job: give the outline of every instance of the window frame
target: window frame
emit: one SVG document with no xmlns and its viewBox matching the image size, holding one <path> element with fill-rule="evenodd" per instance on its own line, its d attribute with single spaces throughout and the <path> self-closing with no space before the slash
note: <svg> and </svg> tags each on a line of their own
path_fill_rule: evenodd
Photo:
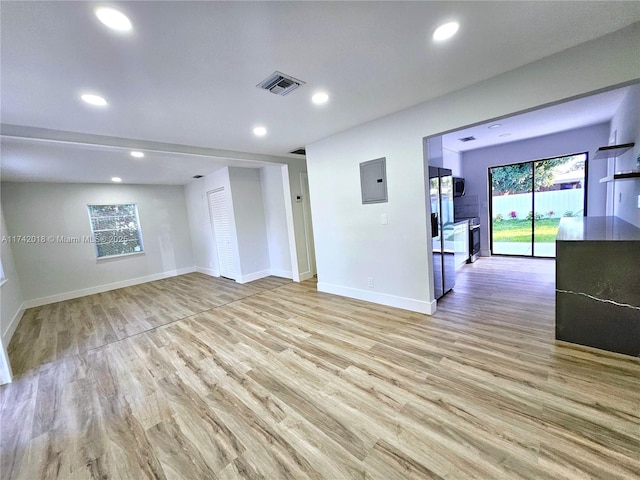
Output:
<svg viewBox="0 0 640 480">
<path fill-rule="evenodd" d="M 144 254 L 145 252 L 142 231 L 142 227 L 140 221 L 138 207 L 137 203 L 133 202 L 127 203 L 95 203 L 87 204 L 87 210 L 89 218 L 93 241 L 96 260 L 99 261 Z M 92 214 L 92 207 L 122 207 L 125 206 L 133 206 L 133 214 L 136 224 L 137 240 L 140 250 L 132 252 L 109 255 L 104 255 L 100 256 L 99 246 L 94 228 L 94 219 L 99 218 Z M 118 232 L 132 229 L 108 229 L 104 230 L 97 230 L 98 233 L 106 231 L 114 232 L 117 236 Z M 116 242 L 106 242 L 99 245 L 102 245 L 108 243 L 118 243 Z M 108 217 L 101 217 L 103 218 L 110 218 Z"/>
</svg>

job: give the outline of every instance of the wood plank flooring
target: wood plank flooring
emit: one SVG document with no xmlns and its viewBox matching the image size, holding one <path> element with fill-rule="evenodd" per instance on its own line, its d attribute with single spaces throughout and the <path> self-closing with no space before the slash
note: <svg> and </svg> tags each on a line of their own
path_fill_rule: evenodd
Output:
<svg viewBox="0 0 640 480">
<path fill-rule="evenodd" d="M 19 374 L 12 384 L 0 387 L 1 479 L 242 479 L 468 479 L 640 479 L 640 359 L 554 341 L 554 261 L 493 257 L 465 266 L 454 291 L 439 302 L 438 313 L 432 317 L 316 292 L 315 282 L 293 283 L 271 278 L 236 290 L 197 273 L 41 308 L 22 321 L 9 354 Z"/>
<path fill-rule="evenodd" d="M 233 281 L 197 273 L 192 273 L 66 301 L 29 309 L 25 313 L 13 337 L 8 350 L 14 372 L 19 374 L 51 361 L 87 351 L 190 316 L 291 282 L 287 279 L 276 277 L 265 278 L 246 284 L 239 284 Z"/>
</svg>

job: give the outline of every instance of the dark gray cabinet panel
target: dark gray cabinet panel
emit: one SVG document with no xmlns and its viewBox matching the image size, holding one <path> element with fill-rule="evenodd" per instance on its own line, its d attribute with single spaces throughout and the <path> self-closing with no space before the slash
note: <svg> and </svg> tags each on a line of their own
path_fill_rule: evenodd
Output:
<svg viewBox="0 0 640 480">
<path fill-rule="evenodd" d="M 640 275 L 637 270 L 640 257 L 640 229 L 616 217 L 580 217 L 562 219 L 556 243 L 557 254 L 556 263 L 556 339 L 634 356 L 640 356 Z"/>
</svg>

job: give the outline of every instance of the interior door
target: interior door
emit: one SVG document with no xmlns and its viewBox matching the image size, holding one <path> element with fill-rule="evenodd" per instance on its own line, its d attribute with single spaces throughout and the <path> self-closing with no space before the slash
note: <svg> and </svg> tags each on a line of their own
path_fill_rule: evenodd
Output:
<svg viewBox="0 0 640 480">
<path fill-rule="evenodd" d="M 232 243 L 231 220 L 228 206 L 226 193 L 223 187 L 218 189 L 208 192 L 208 199 L 211 219 L 218 258 L 218 263 L 220 275 L 227 278 L 236 280 L 236 260 Z"/>
</svg>

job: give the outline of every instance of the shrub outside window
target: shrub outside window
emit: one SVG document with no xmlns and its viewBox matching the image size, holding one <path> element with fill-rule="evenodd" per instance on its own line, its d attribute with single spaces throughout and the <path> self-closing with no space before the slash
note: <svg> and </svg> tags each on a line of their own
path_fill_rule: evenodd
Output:
<svg viewBox="0 0 640 480">
<path fill-rule="evenodd" d="M 88 208 L 93 236 L 96 248 L 96 258 L 102 258 L 134 254 L 143 252 L 143 244 L 136 204 L 113 204 L 109 205 L 88 205 Z"/>
</svg>

